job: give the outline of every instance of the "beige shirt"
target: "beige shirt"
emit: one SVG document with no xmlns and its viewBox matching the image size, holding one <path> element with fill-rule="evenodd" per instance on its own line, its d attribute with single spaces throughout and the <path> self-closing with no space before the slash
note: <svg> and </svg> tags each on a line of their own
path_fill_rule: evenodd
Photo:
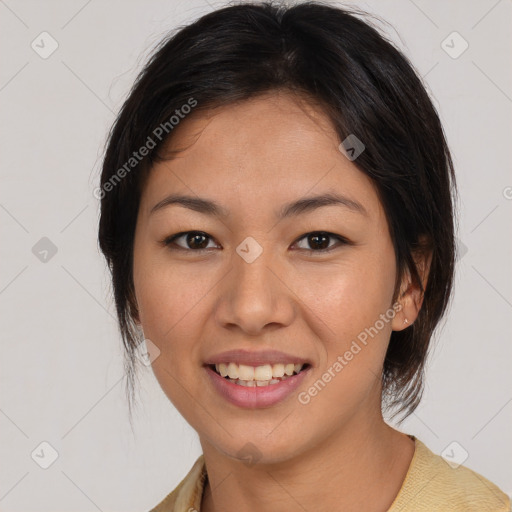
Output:
<svg viewBox="0 0 512 512">
<path fill-rule="evenodd" d="M 387 512 L 511 512 L 510 498 L 495 485 L 479 474 L 463 466 L 453 468 L 440 456 L 435 454 L 414 436 L 410 436 L 415 442 L 415 451 L 401 489 Z M 200 512 L 202 497 L 207 477 L 204 457 L 202 454 L 196 461 L 190 471 L 174 490 L 150 512 Z"/>
</svg>

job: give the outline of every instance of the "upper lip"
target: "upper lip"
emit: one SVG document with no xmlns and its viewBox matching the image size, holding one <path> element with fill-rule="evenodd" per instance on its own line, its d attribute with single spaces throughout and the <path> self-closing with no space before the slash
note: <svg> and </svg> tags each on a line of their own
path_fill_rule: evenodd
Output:
<svg viewBox="0 0 512 512">
<path fill-rule="evenodd" d="M 310 364 L 308 360 L 298 356 L 275 350 L 251 351 L 240 349 L 236 349 L 217 354 L 209 358 L 205 361 L 205 365 L 225 363 L 231 362 L 237 364 L 243 364 L 249 366 L 260 366 L 268 364 L 287 364 L 291 363 L 296 364 Z"/>
</svg>

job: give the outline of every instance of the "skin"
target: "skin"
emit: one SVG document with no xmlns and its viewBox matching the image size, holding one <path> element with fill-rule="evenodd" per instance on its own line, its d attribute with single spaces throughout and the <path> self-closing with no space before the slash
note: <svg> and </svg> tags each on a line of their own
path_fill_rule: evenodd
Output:
<svg viewBox="0 0 512 512">
<path fill-rule="evenodd" d="M 311 102 L 281 91 L 205 113 L 190 114 L 175 130 L 169 149 L 180 150 L 175 158 L 154 165 L 142 194 L 134 241 L 134 283 L 138 308 L 137 322 L 142 325 L 145 334 L 161 351 L 152 364 L 156 378 L 173 404 L 199 435 L 209 478 L 200 509 L 205 512 L 236 510 L 241 512 L 305 510 L 386 511 L 400 490 L 414 452 L 413 440 L 388 426 L 382 418 L 380 376 L 391 331 L 406 328 L 414 322 L 421 306 L 420 290 L 404 276 L 399 299 L 402 309 L 306 406 L 299 402 L 296 394 L 309 388 L 349 348 L 352 341 L 392 306 L 396 272 L 395 255 L 385 214 L 371 180 L 337 149 L 340 141 L 326 115 Z M 235 348 L 251 350 L 276 349 L 309 359 L 314 367 L 296 393 L 270 408 L 246 410 L 229 403 L 213 389 L 202 364 L 212 355 Z M 276 211 L 287 202 L 333 191 L 361 204 L 365 214 L 340 205 L 330 205 L 277 221 Z M 173 192 L 214 200 L 230 213 L 221 219 L 173 204 L 150 214 L 151 207 Z M 207 250 L 198 252 L 184 237 L 175 242 L 182 250 L 161 243 L 172 234 L 196 230 L 207 233 Z M 253 237 L 264 250 L 254 262 L 248 264 L 235 250 L 247 236 Z M 324 231 L 347 238 L 349 245 L 328 237 L 326 243 L 335 249 L 324 253 L 304 236 L 313 231 Z M 256 446 L 260 458 L 253 464 L 246 464 L 237 453 L 249 442 Z"/>
</svg>

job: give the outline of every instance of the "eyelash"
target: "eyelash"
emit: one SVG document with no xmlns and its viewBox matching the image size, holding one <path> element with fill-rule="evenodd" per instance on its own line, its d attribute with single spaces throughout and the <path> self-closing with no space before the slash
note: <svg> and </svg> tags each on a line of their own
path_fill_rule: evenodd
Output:
<svg viewBox="0 0 512 512">
<path fill-rule="evenodd" d="M 212 240 L 214 239 L 205 232 L 192 230 L 178 233 L 170 236 L 163 240 L 162 244 L 172 250 L 176 250 L 180 251 L 201 253 L 210 250 L 211 248 L 192 249 L 181 247 L 176 245 L 172 246 L 176 240 L 190 234 L 195 234 L 202 235 Z M 294 245 L 303 239 L 313 235 L 323 235 L 329 238 L 333 238 L 339 241 L 340 245 L 317 250 L 313 249 L 300 249 L 298 250 L 306 251 L 310 253 L 328 253 L 340 246 L 345 245 L 353 245 L 350 241 L 339 235 L 324 231 L 313 231 L 305 234 L 298 238 L 294 243 Z"/>
</svg>

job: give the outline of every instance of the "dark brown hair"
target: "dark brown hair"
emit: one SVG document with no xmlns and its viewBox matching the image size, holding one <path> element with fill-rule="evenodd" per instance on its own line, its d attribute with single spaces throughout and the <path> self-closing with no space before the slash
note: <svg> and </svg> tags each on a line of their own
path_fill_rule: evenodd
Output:
<svg viewBox="0 0 512 512">
<path fill-rule="evenodd" d="M 183 106 L 195 102 L 195 112 L 246 100 L 259 94 L 280 90 L 305 95 L 321 106 L 334 125 L 341 142 L 351 133 L 364 143 L 365 149 L 354 162 L 374 182 L 385 210 L 396 254 L 397 274 L 396 299 L 401 276 L 408 270 L 413 279 L 421 284 L 413 256 L 419 251 L 431 251 L 432 260 L 422 308 L 414 324 L 404 330 L 392 333 L 383 368 L 383 406 L 410 414 L 421 400 L 425 360 L 433 333 L 448 305 L 451 293 L 455 261 L 454 216 L 455 180 L 452 162 L 439 117 L 424 87 L 407 58 L 359 13 L 319 2 L 304 2 L 290 7 L 273 3 L 244 3 L 215 10 L 187 26 L 179 28 L 159 45 L 138 77 L 110 132 L 103 163 L 100 188 L 101 214 L 99 225 L 99 244 L 111 271 L 118 321 L 126 352 L 125 364 L 130 404 L 132 400 L 136 370 L 135 350 L 139 341 L 133 316 L 137 311 L 133 280 L 133 241 L 141 191 L 153 163 L 160 158 L 159 151 L 172 136 L 172 117 L 185 118 Z M 143 146 L 150 148 L 145 157 L 133 161 L 133 154 Z"/>
</svg>

